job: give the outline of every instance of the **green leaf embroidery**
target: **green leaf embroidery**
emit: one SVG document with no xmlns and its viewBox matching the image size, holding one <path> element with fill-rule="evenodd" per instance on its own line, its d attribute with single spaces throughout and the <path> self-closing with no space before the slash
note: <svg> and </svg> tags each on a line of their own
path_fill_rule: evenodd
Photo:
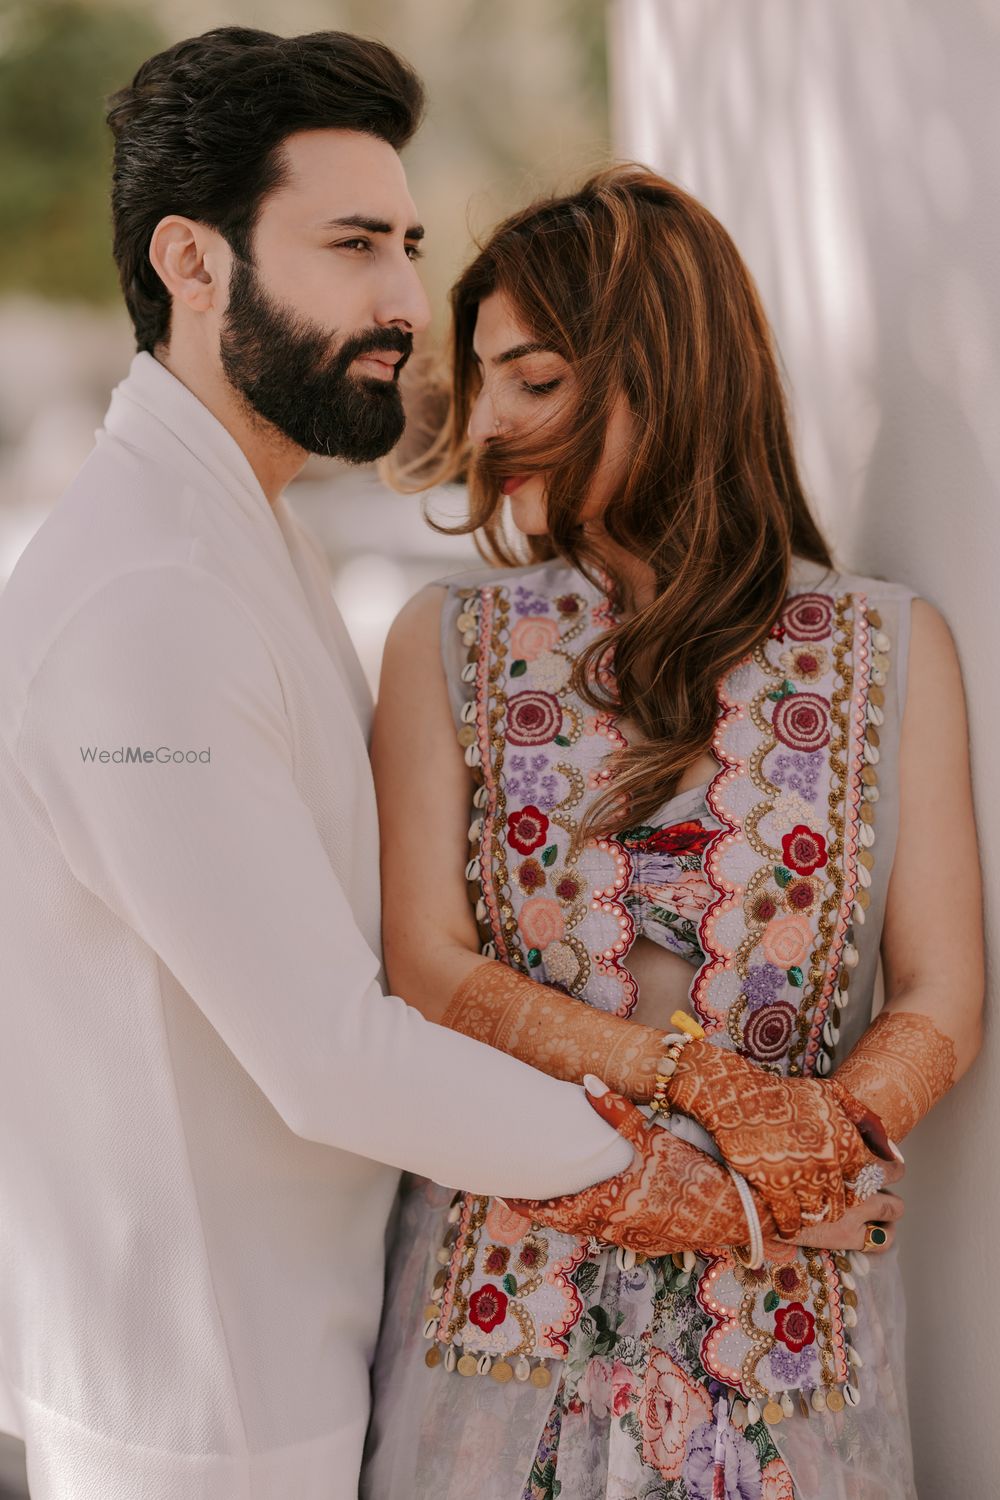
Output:
<svg viewBox="0 0 1000 1500">
<path fill-rule="evenodd" d="M 801 987 L 803 983 L 803 973 L 801 967 L 795 966 L 787 970 L 787 979 L 796 987 Z"/>
<path fill-rule="evenodd" d="M 555 737 L 554 743 L 562 747 L 570 747 L 571 741 L 565 736 L 560 734 Z"/>
<path fill-rule="evenodd" d="M 764 1310 L 769 1313 L 775 1311 L 779 1304 L 779 1298 L 777 1293 L 771 1290 L 765 1295 L 763 1303 Z"/>
<path fill-rule="evenodd" d="M 521 659 L 517 659 L 512 662 L 510 669 L 510 673 L 511 677 L 518 677 L 524 674 L 527 669 L 527 664 L 526 660 Z"/>
<path fill-rule="evenodd" d="M 557 845 L 551 844 L 545 848 L 541 856 L 543 865 L 547 867 L 551 866 L 555 860 L 557 855 Z"/>
<path fill-rule="evenodd" d="M 530 967 L 537 967 L 541 962 L 541 953 L 539 949 L 535 948 L 531 948 L 527 954 L 527 962 Z"/>
<path fill-rule="evenodd" d="M 512 1297 L 516 1295 L 517 1291 L 517 1282 L 515 1278 L 512 1274 L 508 1273 L 503 1277 L 502 1286 L 505 1292 Z"/>
<path fill-rule="evenodd" d="M 785 866 L 774 866 L 774 873 L 776 881 L 782 889 L 786 888 L 792 877 L 791 873 Z"/>
</svg>

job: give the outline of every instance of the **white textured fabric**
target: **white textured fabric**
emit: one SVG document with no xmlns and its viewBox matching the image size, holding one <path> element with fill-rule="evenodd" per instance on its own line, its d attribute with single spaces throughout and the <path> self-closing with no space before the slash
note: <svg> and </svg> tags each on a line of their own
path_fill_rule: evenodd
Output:
<svg viewBox="0 0 1000 1500">
<path fill-rule="evenodd" d="M 195 397 L 147 353 L 117 389 L 94 452 L 25 552 L 0 602 L 0 1355 L 7 1386 L 0 1404 L 27 1442 L 32 1500 L 346 1500 L 356 1493 L 383 1279 L 383 1232 L 401 1167 L 484 1193 L 529 1197 L 575 1190 L 627 1166 L 632 1150 L 591 1112 L 579 1091 L 429 1022 L 380 988 L 377 826 L 365 741 L 371 701 L 330 595 L 321 554 L 281 498 L 272 509 L 237 443 Z M 153 752 L 139 764 L 84 758 L 85 748 Z M 210 755 L 209 760 L 160 763 L 158 748 Z"/>
</svg>

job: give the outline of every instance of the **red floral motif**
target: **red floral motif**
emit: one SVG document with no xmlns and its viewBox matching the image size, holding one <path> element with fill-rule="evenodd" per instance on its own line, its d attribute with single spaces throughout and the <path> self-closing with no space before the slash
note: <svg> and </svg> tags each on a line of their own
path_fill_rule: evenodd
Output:
<svg viewBox="0 0 1000 1500">
<path fill-rule="evenodd" d="M 777 738 L 794 750 L 807 753 L 817 750 L 829 742 L 831 733 L 828 702 L 818 693 L 798 692 L 789 695 L 776 704 L 772 722 L 774 732 Z"/>
<path fill-rule="evenodd" d="M 802 1265 L 797 1260 L 783 1265 L 775 1266 L 772 1271 L 772 1285 L 775 1292 L 785 1300 L 802 1297 L 808 1293 L 808 1278 Z"/>
<path fill-rule="evenodd" d="M 582 883 L 579 878 L 571 874 L 566 874 L 561 877 L 555 889 L 556 895 L 561 901 L 569 903 L 576 900 L 582 892 Z"/>
<path fill-rule="evenodd" d="M 501 1276 L 506 1272 L 510 1257 L 510 1249 L 505 1247 L 490 1245 L 484 1257 L 483 1266 L 487 1274 Z"/>
<path fill-rule="evenodd" d="M 520 746 L 536 746 L 551 742 L 560 731 L 562 723 L 562 710 L 557 699 L 550 693 L 529 690 L 514 695 L 508 700 L 507 713 L 507 738 L 510 743 Z"/>
<path fill-rule="evenodd" d="M 559 597 L 554 601 L 557 609 L 562 615 L 566 616 L 575 614 L 579 612 L 580 606 L 579 600 L 572 595 L 564 595 Z"/>
<path fill-rule="evenodd" d="M 793 597 L 782 613 L 781 620 L 786 631 L 794 639 L 802 641 L 817 641 L 825 639 L 831 632 L 833 621 L 833 606 L 829 597 L 818 593 L 804 593 Z"/>
<path fill-rule="evenodd" d="M 783 1002 L 776 1002 L 763 1006 L 749 1015 L 744 1028 L 744 1040 L 746 1052 L 758 1062 L 777 1062 L 785 1056 L 791 1038 L 796 1015 L 795 1007 Z"/>
<path fill-rule="evenodd" d="M 528 855 L 543 844 L 549 827 L 549 817 L 534 805 L 530 804 L 508 816 L 507 842 L 519 854 Z"/>
<path fill-rule="evenodd" d="M 760 893 L 750 901 L 747 908 L 747 913 L 750 920 L 759 923 L 768 923 L 776 914 L 778 909 L 774 897 L 766 893 Z"/>
<path fill-rule="evenodd" d="M 809 879 L 799 879 L 789 883 L 784 894 L 784 900 L 787 907 L 792 910 L 799 912 L 808 912 L 814 906 L 817 894 L 815 884 Z"/>
<path fill-rule="evenodd" d="M 490 1332 L 505 1319 L 508 1302 L 507 1294 L 491 1283 L 486 1283 L 469 1297 L 469 1320 L 485 1332 Z"/>
<path fill-rule="evenodd" d="M 523 1238 L 520 1248 L 518 1262 L 520 1269 L 530 1272 L 538 1270 L 545 1263 L 548 1252 L 548 1241 L 545 1237 L 531 1232 Z"/>
<path fill-rule="evenodd" d="M 785 1345 L 793 1353 L 799 1353 L 805 1347 L 815 1341 L 815 1316 L 799 1302 L 792 1302 L 785 1308 L 778 1309 L 775 1315 L 775 1337 Z"/>
<path fill-rule="evenodd" d="M 642 846 L 646 851 L 676 855 L 703 853 L 714 836 L 713 832 L 705 827 L 701 822 L 694 820 L 678 823 L 659 829 L 644 840 Z"/>
<path fill-rule="evenodd" d="M 797 824 L 792 831 L 782 837 L 782 848 L 784 863 L 788 868 L 796 873 L 807 876 L 812 874 L 816 869 L 826 865 L 828 858 L 825 838 L 803 824 Z"/>
</svg>

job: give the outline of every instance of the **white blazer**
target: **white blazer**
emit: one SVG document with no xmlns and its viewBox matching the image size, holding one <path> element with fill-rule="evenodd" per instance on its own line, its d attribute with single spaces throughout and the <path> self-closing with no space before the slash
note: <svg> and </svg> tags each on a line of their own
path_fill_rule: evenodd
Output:
<svg viewBox="0 0 1000 1500">
<path fill-rule="evenodd" d="M 371 700 L 331 595 L 323 555 L 281 498 L 271 507 L 240 447 L 202 403 L 149 354 L 140 353 L 114 396 L 94 451 L 24 553 L 0 601 L 0 1348 L 8 1425 L 26 1438 L 32 1500 L 348 1500 L 356 1495 L 382 1289 L 384 1228 L 401 1167 L 483 1193 L 537 1197 L 575 1190 L 625 1168 L 632 1150 L 589 1109 L 580 1091 L 427 1021 L 380 986 L 377 820 L 366 746 Z"/>
</svg>

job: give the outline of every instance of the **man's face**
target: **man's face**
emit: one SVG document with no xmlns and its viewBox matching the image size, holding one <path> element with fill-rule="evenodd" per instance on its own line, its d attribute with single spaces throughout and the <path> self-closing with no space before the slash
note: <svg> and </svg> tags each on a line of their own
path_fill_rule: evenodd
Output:
<svg viewBox="0 0 1000 1500">
<path fill-rule="evenodd" d="M 289 165 L 286 183 L 264 200 L 253 236 L 254 264 L 234 258 L 220 334 L 220 356 L 224 373 L 245 404 L 302 449 L 363 464 L 381 456 L 396 444 L 405 426 L 397 376 L 412 346 L 412 334 L 426 328 L 431 313 L 414 265 L 421 233 L 398 154 L 386 142 L 353 131 L 315 130 L 290 136 L 283 145 Z"/>
</svg>

